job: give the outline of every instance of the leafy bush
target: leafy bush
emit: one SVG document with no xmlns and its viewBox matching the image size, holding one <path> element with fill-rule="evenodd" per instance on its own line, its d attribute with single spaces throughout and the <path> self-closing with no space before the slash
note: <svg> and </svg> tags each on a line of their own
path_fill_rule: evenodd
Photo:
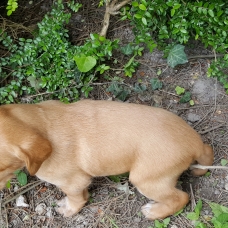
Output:
<svg viewBox="0 0 228 228">
<path fill-rule="evenodd" d="M 166 1 L 160 0 L 136 0 L 132 2 L 131 7 L 126 7 L 122 14 L 122 19 L 130 19 L 131 23 L 134 27 L 134 31 L 136 35 L 136 43 L 145 43 L 151 52 L 156 46 L 155 41 L 161 46 L 167 45 L 170 41 L 174 43 L 185 44 L 192 38 L 201 40 L 205 45 L 207 47 L 211 47 L 215 52 L 224 53 L 224 58 L 218 60 L 212 63 L 208 73 L 209 76 L 216 76 L 228 89 L 228 73 L 227 75 L 228 57 L 227 51 L 228 45 L 228 2 L 220 0 L 207 1 L 207 0 L 198 1 L 190 0 L 185 1 L 177 0 L 170 0 Z M 168 46 L 172 48 L 173 44 Z"/>
<path fill-rule="evenodd" d="M 69 21 L 71 14 L 64 9 L 64 5 L 60 2 L 55 4 L 51 12 L 45 16 L 41 23 L 38 24 L 38 29 L 37 33 L 33 39 L 28 39 L 20 38 L 17 43 L 4 31 L 0 30 L 0 43 L 9 50 L 10 55 L 1 59 L 0 64 L 0 71 L 1 75 L 0 82 L 5 82 L 7 79 L 7 84 L 0 88 L 0 103 L 9 103 L 14 102 L 23 95 L 28 97 L 31 96 L 37 101 L 44 99 L 41 97 L 47 95 L 49 99 L 57 98 L 65 102 L 77 100 L 80 93 L 84 93 L 86 97 L 92 88 L 90 85 L 95 78 L 95 74 L 91 69 L 95 71 L 103 72 L 109 68 L 105 67 L 101 68 L 103 62 L 111 57 L 113 49 L 118 48 L 118 40 L 112 42 L 96 34 L 92 34 L 90 39 L 87 40 L 83 46 L 75 46 L 70 43 L 68 39 L 68 32 L 64 27 Z M 79 69 L 84 69 L 82 64 L 90 65 L 91 61 L 95 61 L 96 65 L 91 68 L 87 68 L 81 72 Z M 75 9 L 71 3 L 71 8 Z"/>
<path fill-rule="evenodd" d="M 86 40 L 83 46 L 75 46 L 70 43 L 68 37 L 68 32 L 64 26 L 69 22 L 71 14 L 64 7 L 60 0 L 57 2 L 51 12 L 45 16 L 42 22 L 38 24 L 39 28 L 33 40 L 21 38 L 16 42 L 4 31 L 0 29 L 0 41 L 3 46 L 7 48 L 10 54 L 7 57 L 1 58 L 0 67 L 0 83 L 5 82 L 4 86 L 0 88 L 0 103 L 8 103 L 17 101 L 21 96 L 31 97 L 37 101 L 44 99 L 59 99 L 66 102 L 77 100 L 81 93 L 84 93 L 86 97 L 92 89 L 91 84 L 96 79 L 97 73 L 102 74 L 110 68 L 106 60 L 110 60 L 114 49 L 119 49 L 118 40 L 113 41 L 92 33 L 90 39 Z M 184 45 L 192 38 L 199 39 L 204 43 L 206 47 L 210 47 L 216 52 L 220 52 L 224 54 L 223 58 L 218 59 L 212 63 L 208 71 L 208 76 L 216 76 L 219 80 L 228 90 L 228 76 L 227 72 L 228 66 L 228 56 L 227 52 L 228 44 L 227 34 L 228 28 L 228 2 L 224 1 L 197 1 L 189 0 L 184 2 L 180 0 L 170 0 L 166 1 L 158 0 L 135 0 L 122 11 L 122 19 L 129 19 L 131 24 L 136 35 L 133 42 L 121 48 L 122 53 L 130 60 L 122 67 L 125 75 L 131 77 L 138 65 L 137 57 L 141 56 L 144 48 L 142 44 L 146 44 L 151 52 L 158 45 L 165 48 L 165 53 L 169 52 L 168 59 L 168 64 L 174 67 L 178 64 L 188 61 L 184 52 Z M 108 89 L 113 92 L 122 99 L 125 99 L 130 90 L 123 88 L 126 86 L 119 86 L 119 90 L 115 85 Z M 66 5 L 75 12 L 79 9 L 81 5 L 70 0 Z"/>
</svg>

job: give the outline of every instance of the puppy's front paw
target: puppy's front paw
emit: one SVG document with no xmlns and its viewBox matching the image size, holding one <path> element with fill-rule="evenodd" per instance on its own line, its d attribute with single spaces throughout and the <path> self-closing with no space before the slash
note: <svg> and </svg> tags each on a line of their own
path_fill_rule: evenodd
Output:
<svg viewBox="0 0 228 228">
<path fill-rule="evenodd" d="M 172 213 L 167 205 L 155 202 L 152 201 L 143 206 L 141 209 L 142 212 L 146 218 L 151 220 L 162 219 L 172 214 Z"/>
<path fill-rule="evenodd" d="M 61 214 L 65 217 L 69 217 L 77 213 L 78 213 L 81 208 L 82 207 L 78 207 L 75 205 L 71 205 L 68 198 L 66 197 L 63 198 L 63 199 L 57 202 L 57 205 L 60 207 L 56 209 L 57 212 Z"/>
</svg>

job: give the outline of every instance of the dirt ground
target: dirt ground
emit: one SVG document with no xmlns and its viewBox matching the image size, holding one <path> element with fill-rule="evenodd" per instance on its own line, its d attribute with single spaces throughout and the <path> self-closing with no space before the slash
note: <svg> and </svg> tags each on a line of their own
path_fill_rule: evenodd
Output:
<svg viewBox="0 0 228 228">
<path fill-rule="evenodd" d="M 140 210 L 141 206 L 150 200 L 143 196 L 129 183 L 127 178 L 123 177 L 120 183 L 115 183 L 106 177 L 100 178 L 95 178 L 89 189 L 90 195 L 90 200 L 77 215 L 70 218 L 64 218 L 55 211 L 57 200 L 63 197 L 61 190 L 50 184 L 42 182 L 34 177 L 29 177 L 29 184 L 22 188 L 13 179 L 11 190 L 0 190 L 1 204 L 1 220 L 0 227 L 26 228 L 31 227 L 76 228 L 145 228 L 154 227 L 154 223 L 145 219 Z M 163 83 L 162 89 L 154 91 L 150 88 L 142 94 L 131 93 L 125 102 L 128 102 L 161 107 L 175 113 L 183 118 L 198 132 L 202 135 L 203 140 L 213 146 L 215 153 L 215 160 L 214 165 L 221 165 L 221 159 L 228 159 L 228 135 L 226 122 L 228 118 L 228 97 L 223 87 L 216 79 L 207 77 L 206 73 L 211 61 L 209 58 L 191 58 L 189 62 L 173 69 L 168 66 L 161 51 L 156 50 L 152 53 L 145 51 L 140 61 L 141 65 L 131 79 L 121 75 L 117 75 L 123 78 L 126 85 L 131 86 L 140 81 L 149 86 L 151 78 L 158 78 L 157 72 L 161 70 L 159 78 Z M 179 187 L 188 192 L 191 197 L 191 201 L 186 207 L 182 213 L 176 216 L 171 216 L 169 227 L 175 228 L 194 227 L 192 223 L 186 218 L 186 214 L 192 210 L 199 199 L 203 200 L 202 220 L 209 227 L 213 227 L 207 222 L 212 215 L 208 202 L 213 202 L 228 206 L 228 174 L 226 170 L 214 169 L 208 177 L 192 177 L 187 170 L 180 178 Z M 93 1 L 84 1 L 83 11 L 78 14 L 73 15 L 69 28 L 72 43 L 79 44 L 92 32 L 99 32 L 105 8 L 98 8 Z M 51 1 L 38 1 L 34 4 L 24 6 L 22 3 L 11 19 L 16 23 L 21 23 L 27 27 L 35 24 L 41 20 L 44 14 L 50 10 Z M 120 22 L 114 17 L 111 22 L 108 38 L 119 38 L 123 45 L 134 39 L 132 29 L 127 22 Z M 94 87 L 89 99 L 115 99 L 111 94 L 106 92 L 107 85 L 100 80 Z M 192 42 L 185 50 L 188 56 L 204 55 L 211 54 L 210 50 L 206 50 L 200 43 Z M 192 106 L 188 103 L 179 103 L 180 97 L 175 92 L 176 85 L 182 87 L 191 92 L 194 105 Z M 22 194 L 25 205 L 20 207 L 16 205 L 16 199 Z M 85 22 L 75 23 L 76 18 L 85 18 Z M 23 30 L 17 36 L 23 36 Z M 1 17 L 6 17 L 3 12 Z"/>
</svg>

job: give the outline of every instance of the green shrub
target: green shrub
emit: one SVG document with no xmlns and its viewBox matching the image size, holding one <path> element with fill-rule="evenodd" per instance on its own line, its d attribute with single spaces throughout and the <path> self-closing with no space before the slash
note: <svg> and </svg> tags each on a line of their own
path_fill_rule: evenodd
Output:
<svg viewBox="0 0 228 228">
<path fill-rule="evenodd" d="M 128 18 L 133 26 L 136 37 L 135 41 L 137 44 L 141 43 L 145 43 L 151 52 L 156 46 L 155 41 L 161 46 L 168 46 L 170 50 L 175 43 L 178 44 L 186 44 L 189 40 L 191 38 L 202 41 L 205 45 L 205 47 L 211 47 L 216 52 L 227 54 L 223 58 L 213 62 L 209 70 L 208 75 L 218 77 L 220 82 L 221 82 L 228 88 L 227 72 L 228 60 L 227 47 L 228 49 L 228 2 L 220 0 L 219 1 L 215 0 L 209 1 L 205 0 L 199 1 L 189 0 L 185 1 L 177 0 L 170 0 L 166 1 L 160 0 L 136 0 L 132 2 L 131 7 L 127 6 L 123 12 L 122 10 L 122 19 Z M 171 41 L 173 45 L 168 45 Z"/>
<path fill-rule="evenodd" d="M 91 38 L 86 41 L 84 45 L 80 46 L 75 46 L 70 43 L 68 39 L 68 32 L 64 26 L 69 22 L 71 14 L 66 12 L 61 2 L 55 4 L 51 12 L 45 16 L 41 23 L 38 23 L 38 29 L 37 33 L 33 39 L 28 39 L 20 38 L 17 43 L 4 31 L 0 30 L 0 43 L 9 50 L 10 55 L 0 59 L 0 82 L 5 82 L 7 79 L 7 85 L 0 87 L 0 103 L 9 103 L 18 101 L 22 96 L 31 97 L 36 101 L 42 100 L 45 96 L 50 99 L 57 98 L 65 102 L 74 101 L 78 99 L 81 92 L 87 97 L 92 88 L 90 84 L 96 79 L 94 71 L 103 72 L 109 68 L 105 67 L 101 68 L 103 62 L 111 57 L 113 49 L 118 48 L 118 40 L 112 42 L 96 34 L 91 34 Z M 95 68 L 81 72 L 78 68 L 74 59 L 80 59 L 84 56 L 88 57 L 87 60 L 95 59 L 96 63 Z M 73 7 L 71 3 L 71 8 Z"/>
</svg>

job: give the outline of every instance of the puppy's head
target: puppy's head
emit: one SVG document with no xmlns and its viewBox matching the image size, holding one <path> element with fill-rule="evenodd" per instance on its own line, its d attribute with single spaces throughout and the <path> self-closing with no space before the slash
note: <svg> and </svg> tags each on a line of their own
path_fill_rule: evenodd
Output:
<svg viewBox="0 0 228 228">
<path fill-rule="evenodd" d="M 50 142 L 46 139 L 33 127 L 31 127 L 29 123 L 26 123 L 26 115 L 23 122 L 14 115 L 11 115 L 10 110 L 5 110 L 3 105 L 0 109 L 0 189 L 4 188 L 7 181 L 14 176 L 14 171 L 21 168 L 25 166 L 31 175 L 35 175 L 38 170 L 42 164 L 51 154 L 52 150 Z"/>
</svg>

